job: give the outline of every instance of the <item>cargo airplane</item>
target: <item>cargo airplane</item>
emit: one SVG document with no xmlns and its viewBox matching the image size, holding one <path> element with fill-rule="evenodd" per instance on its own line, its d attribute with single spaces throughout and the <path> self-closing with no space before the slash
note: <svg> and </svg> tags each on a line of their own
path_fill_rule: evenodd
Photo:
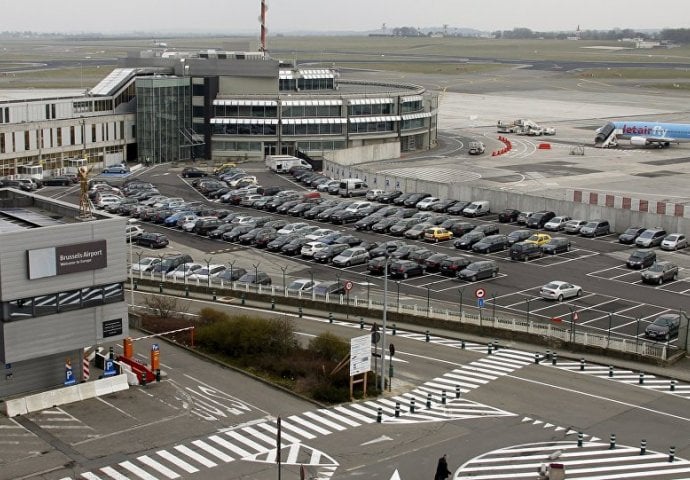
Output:
<svg viewBox="0 0 690 480">
<path fill-rule="evenodd" d="M 629 140 L 630 144 L 636 146 L 644 146 L 654 144 L 659 148 L 668 147 L 672 143 L 690 142 L 690 124 L 665 123 L 638 121 L 629 122 L 627 121 L 610 122 L 596 130 L 595 146 L 600 148 L 613 147 L 618 145 L 617 140 L 621 139 Z"/>
</svg>

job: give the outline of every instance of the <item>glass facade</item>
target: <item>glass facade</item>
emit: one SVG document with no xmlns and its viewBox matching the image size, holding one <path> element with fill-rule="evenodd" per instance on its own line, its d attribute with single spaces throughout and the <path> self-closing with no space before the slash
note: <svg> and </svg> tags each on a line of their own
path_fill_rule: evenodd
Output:
<svg viewBox="0 0 690 480">
<path fill-rule="evenodd" d="M 144 77 L 136 79 L 137 123 L 137 140 L 139 160 L 143 162 L 160 163 L 190 159 L 192 150 L 191 145 L 185 138 L 185 134 L 191 130 L 192 120 L 191 85 L 189 77 Z"/>
</svg>

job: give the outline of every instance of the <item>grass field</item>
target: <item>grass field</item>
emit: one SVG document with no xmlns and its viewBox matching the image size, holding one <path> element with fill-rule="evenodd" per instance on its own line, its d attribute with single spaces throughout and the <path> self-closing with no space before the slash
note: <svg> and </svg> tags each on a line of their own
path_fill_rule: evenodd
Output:
<svg viewBox="0 0 690 480">
<path fill-rule="evenodd" d="M 606 46 L 617 48 L 625 45 L 618 42 L 600 42 L 537 40 L 506 40 L 453 38 L 341 37 L 322 36 L 318 37 L 270 37 L 268 47 L 274 57 L 298 62 L 410 73 L 470 76 L 500 70 L 507 67 L 491 63 L 491 59 L 503 60 L 546 61 L 557 63 L 585 61 L 608 63 L 607 68 L 572 72 L 573 76 L 586 76 L 595 78 L 661 80 L 654 88 L 686 88 L 684 80 L 690 79 L 690 70 L 674 68 L 673 64 L 690 64 L 690 46 L 671 49 L 638 50 L 634 49 L 611 50 L 599 48 L 586 48 Z M 84 39 L 25 39 L 3 38 L 0 54 L 0 71 L 14 71 L 8 74 L 0 74 L 0 88 L 35 88 L 90 87 L 99 82 L 116 64 L 118 59 L 130 53 L 153 48 L 153 44 L 150 38 Z M 242 43 L 256 44 L 256 38 L 218 37 L 185 37 L 181 38 L 157 38 L 173 48 L 188 50 L 207 48 L 223 49 L 224 45 Z M 608 68 L 613 62 L 666 63 L 668 68 Z M 18 65 L 22 62 L 49 63 L 43 67 Z M 485 59 L 488 63 L 464 62 L 464 58 Z M 72 61 L 71 66 L 58 64 Z"/>
</svg>

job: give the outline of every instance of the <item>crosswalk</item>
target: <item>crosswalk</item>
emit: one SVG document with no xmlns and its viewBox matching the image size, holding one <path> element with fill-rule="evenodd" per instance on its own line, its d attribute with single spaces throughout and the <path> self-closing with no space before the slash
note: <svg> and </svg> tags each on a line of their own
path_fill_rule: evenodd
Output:
<svg viewBox="0 0 690 480">
<path fill-rule="evenodd" d="M 560 361 L 553 367 L 569 371 L 636 386 L 655 391 L 690 399 L 690 384 L 682 383 L 672 379 L 659 377 L 639 371 L 635 371 L 619 368 L 612 368 L 608 366 L 593 364 L 584 364 L 584 370 L 582 362 L 567 362 Z M 642 381 L 640 375 L 642 372 Z"/>
<path fill-rule="evenodd" d="M 580 448 L 576 442 L 561 442 L 536 443 L 517 445 L 492 451 L 477 457 L 467 462 L 454 473 L 453 480 L 503 480 L 532 479 L 537 478 L 536 472 L 542 465 L 556 462 L 562 465 L 567 479 L 588 480 L 627 480 L 631 479 L 654 480 L 667 480 L 685 478 L 690 474 L 690 461 L 675 458 L 671 463 L 668 454 L 647 450 L 644 455 L 640 455 L 640 448 L 618 445 L 612 449 L 609 443 L 597 442 L 584 442 Z"/>
<path fill-rule="evenodd" d="M 411 178 L 419 180 L 432 181 L 437 181 L 445 183 L 457 183 L 474 181 L 482 177 L 480 174 L 468 170 L 448 169 L 433 167 L 409 167 L 405 168 L 398 168 L 382 170 L 375 172 L 379 175 L 403 178 Z"/>
</svg>

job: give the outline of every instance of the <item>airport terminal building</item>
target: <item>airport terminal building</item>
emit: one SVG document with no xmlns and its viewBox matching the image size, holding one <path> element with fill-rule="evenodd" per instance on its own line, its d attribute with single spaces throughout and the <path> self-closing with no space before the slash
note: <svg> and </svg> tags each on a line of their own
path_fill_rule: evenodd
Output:
<svg viewBox="0 0 690 480">
<path fill-rule="evenodd" d="M 303 155 L 322 158 L 330 152 L 356 147 L 387 145 L 386 153 L 425 150 L 436 146 L 438 96 L 418 85 L 344 79 L 336 68 L 303 68 L 281 62 L 259 53 L 208 50 L 197 52 L 144 52 L 121 60 L 120 65 L 89 91 L 0 91 L 0 177 L 49 175 L 74 172 L 83 164 L 102 167 L 126 161 L 161 163 L 205 158 L 219 161 L 254 158 L 277 154 Z"/>
<path fill-rule="evenodd" d="M 15 395 L 69 384 L 70 378 L 79 383 L 82 379 L 82 362 L 84 350 L 107 342 L 120 340 L 128 336 L 128 314 L 124 291 L 126 277 L 127 249 L 124 237 L 125 219 L 97 212 L 86 218 L 80 217 L 79 206 L 8 188 L 0 189 L 0 321 L 0 360 L 5 367 L 0 383 L 0 400 Z M 71 374 L 67 374 L 67 365 L 72 367 Z"/>
</svg>

